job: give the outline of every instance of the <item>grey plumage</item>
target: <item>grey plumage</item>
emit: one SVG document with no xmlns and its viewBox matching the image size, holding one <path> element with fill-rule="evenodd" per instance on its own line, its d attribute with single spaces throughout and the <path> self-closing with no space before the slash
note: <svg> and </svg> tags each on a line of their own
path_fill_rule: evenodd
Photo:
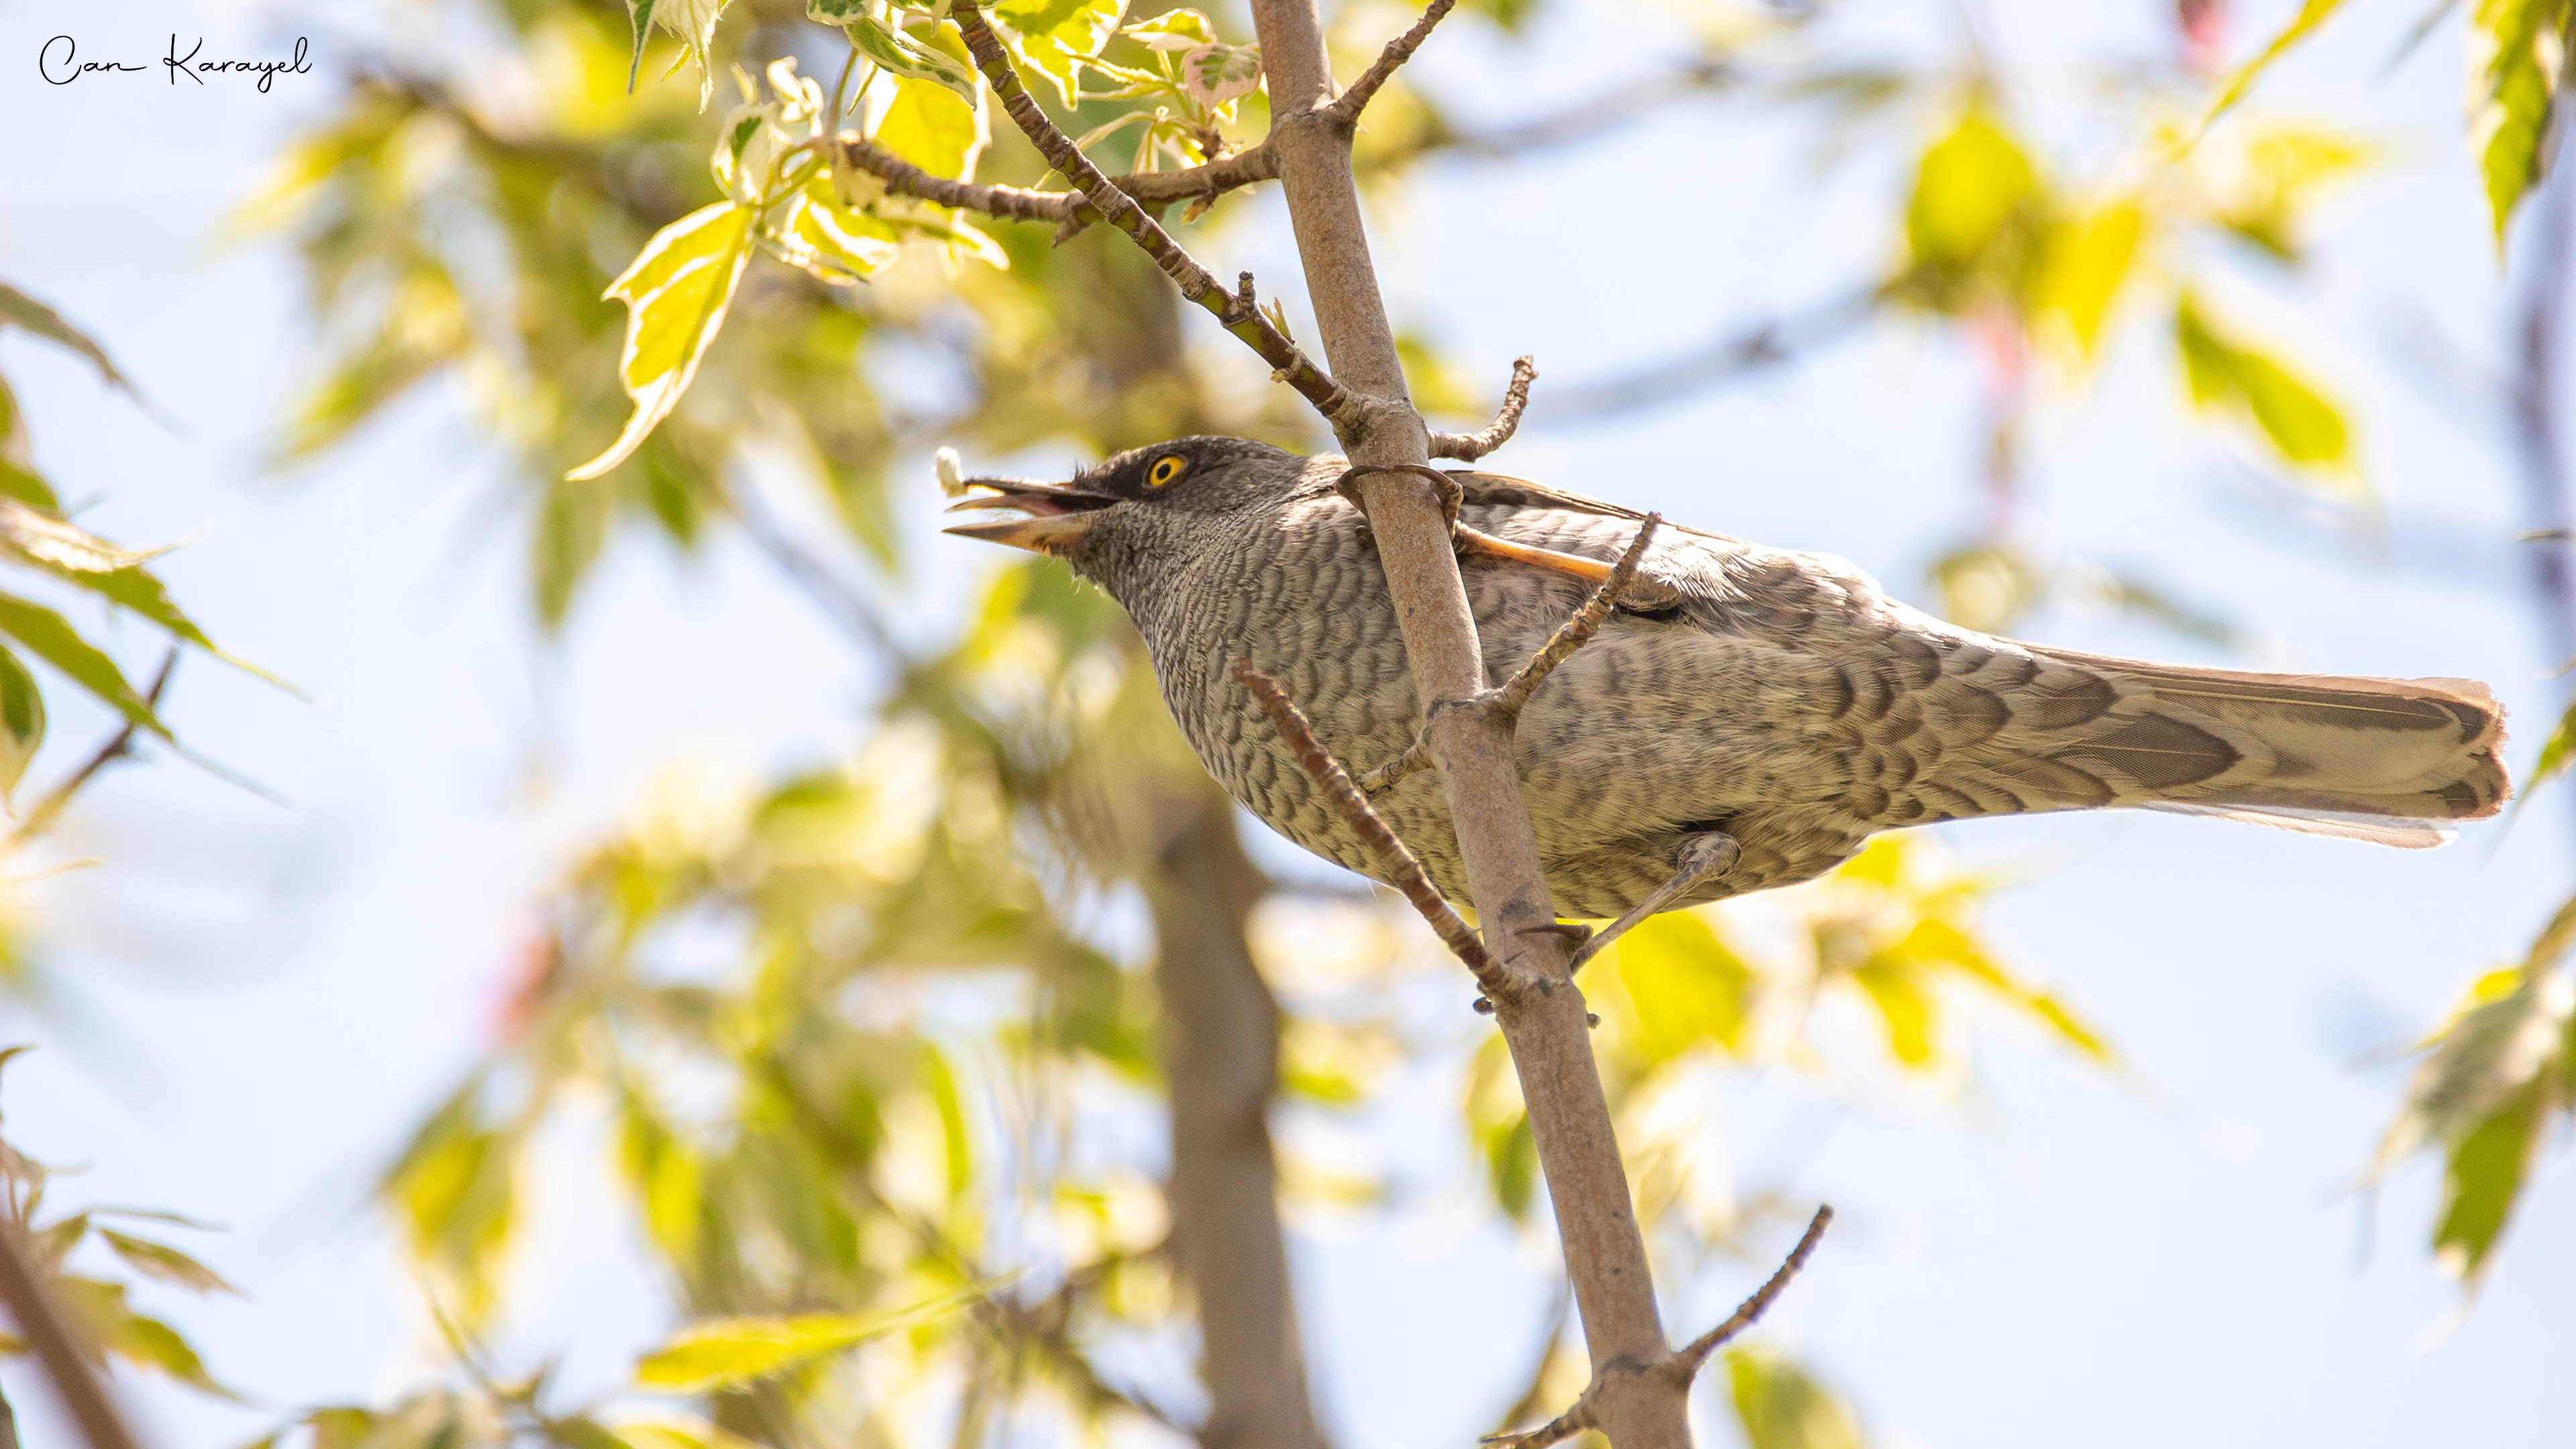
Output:
<svg viewBox="0 0 2576 1449">
<path fill-rule="evenodd" d="M 1654 612 L 1621 611 L 1536 691 L 1520 721 L 1516 754 L 1551 889 L 1564 915 L 1616 916 L 1670 877 L 1685 843 L 1721 831 L 1742 847 L 1733 864 L 1683 897 L 1700 901 L 1807 879 L 1831 869 L 1880 829 L 1991 815 L 2121 806 L 2180 809 L 2401 845 L 2437 844 L 2451 822 L 2493 815 L 2506 796 L 2501 711 L 2481 684 L 2454 680 L 2395 681 L 2195 669 L 2104 658 L 1963 631 L 1893 601 L 1848 562 L 1667 526 L 1655 538 L 1642 567 Z M 1319 738 L 1357 772 L 1394 757 L 1413 737 L 1419 713 L 1395 619 L 1360 513 L 1335 490 L 1342 459 L 1298 456 L 1239 438 L 1188 438 L 1115 457 L 1063 487 L 1000 482 L 965 506 L 1008 506 L 1025 518 L 955 530 L 1059 554 L 1117 598 L 1140 628 L 1171 710 L 1197 754 L 1233 796 L 1296 843 L 1367 875 L 1379 866 L 1320 795 L 1228 669 L 1239 656 L 1279 681 L 1310 715 Z M 1461 522 L 1499 538 L 1593 561 L 1616 559 L 1640 525 L 1635 511 L 1499 475 L 1463 472 Z M 1589 592 L 1579 577 L 1472 554 L 1461 565 L 1491 679 L 1516 669 Z M 1465 897 L 1461 861 L 1436 774 L 1417 773 L 1375 802 L 1447 895 Z"/>
</svg>

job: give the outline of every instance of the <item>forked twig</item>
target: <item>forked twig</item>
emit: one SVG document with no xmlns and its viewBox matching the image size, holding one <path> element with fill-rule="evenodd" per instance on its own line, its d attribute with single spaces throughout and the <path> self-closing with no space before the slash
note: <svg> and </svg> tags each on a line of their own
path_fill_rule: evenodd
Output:
<svg viewBox="0 0 2576 1449">
<path fill-rule="evenodd" d="M 1233 662 L 1232 674 L 1252 692 L 1302 767 L 1320 787 L 1346 823 L 1381 860 L 1396 887 L 1467 967 L 1489 995 L 1507 983 L 1505 971 L 1489 954 L 1482 940 L 1438 891 L 1416 857 L 1370 805 L 1342 766 L 1315 735 L 1307 719 L 1278 683 L 1242 658 Z"/>
<path fill-rule="evenodd" d="M 1506 721 L 1514 721 L 1547 675 L 1595 636 L 1615 607 L 1622 593 L 1632 586 L 1652 538 L 1661 523 L 1661 514 L 1649 514 L 1612 570 L 1587 599 L 1501 687 L 1487 691 L 1475 702 L 1498 712 Z M 1379 794 L 1431 763 L 1427 724 L 1399 756 L 1359 777 L 1359 788 L 1369 796 Z"/>
<path fill-rule="evenodd" d="M 1512 438 L 1528 405 L 1531 386 L 1537 375 L 1533 359 L 1525 355 L 1515 360 L 1504 399 L 1493 422 L 1483 429 L 1467 434 L 1432 431 L 1428 446 L 1431 457 L 1474 462 L 1496 451 Z"/>
<path fill-rule="evenodd" d="M 1373 96 L 1418 49 L 1441 19 L 1453 9 L 1456 0 L 1433 0 L 1422 15 L 1402 33 L 1390 40 L 1376 59 L 1341 96 L 1318 110 L 1343 126 L 1354 125 Z"/>
<path fill-rule="evenodd" d="M 1076 143 L 1047 117 L 1018 75 L 1006 50 L 974 0 L 956 0 L 951 12 L 968 51 L 1004 109 L 1055 169 L 1066 176 L 1108 223 L 1129 236 L 1171 278 L 1186 299 L 1206 310 L 1270 364 L 1277 378 L 1288 383 L 1339 428 L 1364 401 L 1300 352 L 1292 340 L 1259 310 L 1222 285 L 1129 196 L 1084 155 Z"/>
<path fill-rule="evenodd" d="M 959 181 L 937 175 L 899 157 L 852 131 L 834 138 L 846 163 L 883 181 L 890 192 L 1010 220 L 1054 223 L 1078 228 L 1101 217 L 1084 193 Z M 1200 165 L 1172 171 L 1131 173 L 1110 178 L 1111 185 L 1150 208 L 1185 199 L 1213 198 L 1236 189 L 1277 178 L 1275 152 L 1265 143 Z"/>
<path fill-rule="evenodd" d="M 1757 1321 L 1805 1266 L 1834 1215 L 1831 1206 L 1820 1206 L 1801 1237 L 1778 1269 L 1723 1322 L 1688 1345 L 1639 1372 L 1660 1376 L 1686 1389 L 1714 1351 Z M 1565 1413 L 1545 1424 L 1529 1430 L 1487 1436 L 1479 1442 L 1494 1449 L 1543 1449 L 1599 1425 L 1596 1412 L 1601 1381 L 1597 1378 Z"/>
</svg>

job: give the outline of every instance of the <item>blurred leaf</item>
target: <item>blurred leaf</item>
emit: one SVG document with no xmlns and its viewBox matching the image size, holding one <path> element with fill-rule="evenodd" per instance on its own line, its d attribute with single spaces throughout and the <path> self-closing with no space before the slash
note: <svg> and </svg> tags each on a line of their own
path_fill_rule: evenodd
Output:
<svg viewBox="0 0 2576 1449">
<path fill-rule="evenodd" d="M 2084 357 L 2095 355 L 2110 308 L 2131 273 L 2145 230 L 2145 211 L 2135 200 L 2120 200 L 2050 230 L 2033 299 L 2039 311 L 2062 321 Z"/>
<path fill-rule="evenodd" d="M 630 304 L 629 327 L 619 367 L 621 381 L 636 410 L 609 450 L 565 475 L 574 482 L 597 478 L 627 458 L 678 402 L 720 326 L 748 256 L 753 233 L 751 213 L 729 201 L 711 204 L 660 230 L 605 294 Z"/>
<path fill-rule="evenodd" d="M 2208 318 L 2197 299 L 2186 292 L 2176 306 L 2176 337 L 2192 399 L 2203 412 L 2234 412 L 2250 417 L 2283 461 L 2349 483 L 2353 479 L 2350 431 L 2342 410 L 2323 393 L 2272 358 L 2230 339 Z"/>
<path fill-rule="evenodd" d="M 0 593 L 0 632 L 14 639 L 139 728 L 165 739 L 171 737 L 148 703 L 131 686 L 112 659 L 83 640 L 57 612 L 17 597 Z"/>
<path fill-rule="evenodd" d="M 82 530 L 14 499 L 0 499 L 0 548 L 152 622 L 175 637 L 264 678 L 266 674 L 223 653 L 172 601 L 164 585 L 142 565 L 158 553 L 121 550 Z"/>
<path fill-rule="evenodd" d="M 1923 154 L 1905 213 L 1907 242 L 1916 261 L 1936 267 L 1957 267 L 1974 261 L 1994 246 L 2008 225 L 2039 195 L 2038 173 L 2026 153 L 1990 112 L 1980 107 L 1965 112 L 1953 128 Z"/>
<path fill-rule="evenodd" d="M 452 1278 L 464 1297 L 460 1307 L 469 1324 L 489 1309 L 495 1290 L 495 1269 L 515 1223 L 516 1196 L 512 1160 L 516 1144 L 511 1136 L 481 1127 L 474 1110 L 475 1087 L 469 1083 L 420 1129 L 385 1179 L 382 1191 L 401 1217 L 417 1257 Z"/>
<path fill-rule="evenodd" d="M 10 323 L 77 353 L 89 361 L 104 381 L 132 395 L 134 390 L 100 345 L 67 322 L 51 308 L 6 283 L 0 283 L 0 322 Z"/>
<path fill-rule="evenodd" d="M 881 147 L 935 175 L 963 180 L 972 180 L 977 159 L 989 141 L 986 114 L 978 98 L 961 98 L 954 90 L 937 81 L 898 76 L 892 96 L 871 138 Z"/>
<path fill-rule="evenodd" d="M 2571 762 L 2571 751 L 2576 751 L 2576 703 L 2562 714 L 2544 744 L 2537 760 L 2518 793 L 2517 808 L 2543 786 L 2565 770 Z"/>
<path fill-rule="evenodd" d="M 2541 179 L 2552 111 L 2573 18 L 2570 0 L 2478 0 L 2471 9 L 2468 46 L 2471 78 L 2470 139 L 2490 206 L 2494 234 L 2500 248 L 2511 218 L 2525 193 Z"/>
<path fill-rule="evenodd" d="M 1749 1449 L 1862 1449 L 1864 1441 L 1856 1418 L 1848 1406 L 1786 1359 L 1759 1347 L 1732 1347 L 1724 1355 L 1733 1406 Z"/>
<path fill-rule="evenodd" d="M 2433 1238 L 2436 1259 L 2445 1270 L 2471 1285 L 2479 1280 L 2507 1224 L 2522 1185 L 2544 1139 L 2553 1083 L 2543 1076 L 2528 1082 L 2457 1138 L 2448 1155 L 2439 1217 Z"/>
<path fill-rule="evenodd" d="M 954 1311 L 989 1296 L 990 1288 L 980 1284 L 890 1312 L 862 1314 L 817 1314 L 786 1317 L 717 1319 L 690 1326 L 639 1361 L 634 1379 L 641 1388 L 686 1393 L 737 1387 L 788 1370 L 817 1357 L 852 1347 Z"/>
<path fill-rule="evenodd" d="M 1931 567 L 1931 579 L 1940 596 L 1942 617 L 1967 628 L 1990 633 L 2006 633 L 2044 598 L 2046 580 L 2017 550 L 1979 542 L 1940 557 Z"/>
<path fill-rule="evenodd" d="M 637 1449 L 753 1449 L 750 1442 L 714 1424 L 698 1421 L 655 1420 L 621 1422 L 614 1429 L 615 1443 Z"/>
<path fill-rule="evenodd" d="M 2262 74 L 2284 54 L 2331 17 L 2340 7 L 2342 0 L 2303 0 L 2299 10 L 2260 52 L 2233 72 L 2200 121 L 2198 130 L 2204 132 L 2238 103 Z"/>
<path fill-rule="evenodd" d="M 14 654 L 0 647 L 0 796 L 14 789 L 42 743 L 46 730 L 46 713 L 35 679 Z"/>
<path fill-rule="evenodd" d="M 173 1247 L 139 1238 L 101 1226 L 98 1233 L 123 1260 L 147 1276 L 200 1293 L 238 1293 L 229 1283 L 189 1255 Z"/>
<path fill-rule="evenodd" d="M 1611 947 L 1620 981 L 1636 1013 L 1637 1049 L 1650 1065 L 1663 1065 L 1703 1045 L 1714 1045 L 1731 1055 L 1742 1052 L 1755 979 L 1751 967 L 1728 947 L 1700 914 L 1676 911 L 1648 918 Z"/>
</svg>

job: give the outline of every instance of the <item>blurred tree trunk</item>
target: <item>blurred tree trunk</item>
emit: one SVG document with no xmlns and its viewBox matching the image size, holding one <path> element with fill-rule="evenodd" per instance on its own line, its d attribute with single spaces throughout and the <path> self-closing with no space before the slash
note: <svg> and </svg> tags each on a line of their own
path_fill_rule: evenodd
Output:
<svg viewBox="0 0 2576 1449">
<path fill-rule="evenodd" d="M 1157 934 L 1156 981 L 1161 1000 L 1161 1041 L 1171 1102 L 1172 1160 L 1168 1191 L 1176 1266 L 1195 1296 L 1204 1339 L 1203 1374 L 1213 1404 L 1199 1439 L 1211 1449 L 1320 1449 L 1324 1442 L 1311 1407 L 1277 1201 L 1277 1173 L 1266 1115 L 1278 1089 L 1279 1008 L 1255 965 L 1246 935 L 1251 912 L 1269 885 L 1243 851 L 1231 802 L 1202 777 L 1186 785 L 1173 779 L 1158 812 L 1173 824 L 1144 883 Z"/>
</svg>

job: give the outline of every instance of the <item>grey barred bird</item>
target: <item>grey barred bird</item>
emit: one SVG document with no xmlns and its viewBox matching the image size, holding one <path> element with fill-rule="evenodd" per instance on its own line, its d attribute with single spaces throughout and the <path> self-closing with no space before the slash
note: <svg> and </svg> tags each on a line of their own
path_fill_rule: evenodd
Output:
<svg viewBox="0 0 2576 1449">
<path fill-rule="evenodd" d="M 2437 845 L 2454 822 L 2493 816 L 2507 796 L 2501 709 L 2480 683 L 2269 674 L 2128 662 L 1959 629 L 1895 601 L 1849 562 L 1666 525 L 1652 539 L 1634 588 L 1593 640 L 1545 679 L 1520 716 L 1516 756 L 1549 887 L 1565 916 L 1626 917 L 1814 878 L 1851 856 L 1877 830 L 1998 815 L 2113 807 L 2189 811 L 2398 846 Z M 1418 730 L 1418 702 L 1384 578 L 1361 514 L 1338 487 L 1347 464 L 1232 437 L 1190 437 L 1117 455 L 1064 484 L 977 478 L 958 508 L 1016 513 L 949 531 L 1059 556 L 1122 604 L 1142 634 L 1170 711 L 1201 760 L 1232 797 L 1298 845 L 1371 877 L 1384 869 L 1299 765 L 1229 665 L 1242 657 L 1286 687 L 1332 752 L 1357 773 L 1398 756 Z M 1491 681 L 1508 677 L 1587 598 L 1642 525 L 1637 511 L 1493 473 L 1458 471 L 1461 568 Z M 1466 899 L 1462 861 L 1436 773 L 1418 772 L 1374 800 L 1444 894 Z"/>
</svg>

